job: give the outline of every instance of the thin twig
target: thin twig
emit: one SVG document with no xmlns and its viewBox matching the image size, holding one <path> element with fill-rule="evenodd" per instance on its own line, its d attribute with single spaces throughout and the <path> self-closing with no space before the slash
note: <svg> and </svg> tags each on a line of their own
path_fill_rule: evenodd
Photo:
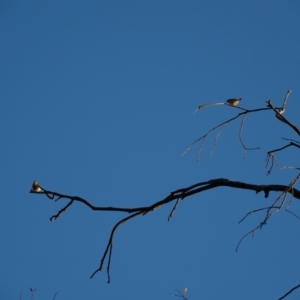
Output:
<svg viewBox="0 0 300 300">
<path fill-rule="evenodd" d="M 244 121 L 247 115 L 247 113 L 243 116 L 239 132 L 239 138 L 243 148 L 244 158 L 245 160 L 246 154 L 246 150 L 255 150 L 260 149 L 260 147 L 250 148 L 246 147 L 243 141 L 242 136 L 242 131 L 244 123 Z"/>
<path fill-rule="evenodd" d="M 222 102 L 216 102 L 214 103 L 210 103 L 198 106 L 196 110 L 193 112 L 195 113 L 200 110 L 204 108 L 205 107 L 212 106 L 223 105 L 226 103 Z"/>
<path fill-rule="evenodd" d="M 239 224 L 245 220 L 248 216 L 252 215 L 252 214 L 260 211 L 269 209 L 271 207 L 265 207 L 263 208 L 258 209 L 254 210 L 253 210 L 247 213 L 238 223 Z"/>
<path fill-rule="evenodd" d="M 55 216 L 54 214 L 51 218 L 50 216 L 50 220 L 51 222 L 58 219 L 63 212 L 67 210 L 67 208 L 71 206 L 74 200 L 71 200 L 67 205 L 60 210 L 59 211 Z"/>
<path fill-rule="evenodd" d="M 284 113 L 286 109 L 285 110 L 286 104 L 286 103 L 290 94 L 292 91 L 293 90 L 288 90 L 283 102 L 282 108 L 280 112 L 280 114 L 283 114 Z"/>
<path fill-rule="evenodd" d="M 217 143 L 218 138 L 219 136 L 226 124 L 223 124 L 220 128 L 220 129 L 216 136 L 213 146 L 211 151 L 210 156 L 212 156 L 214 149 Z"/>
<path fill-rule="evenodd" d="M 281 139 L 289 141 L 291 141 L 300 145 L 300 142 L 296 140 L 292 139 L 284 138 L 282 137 Z"/>
<path fill-rule="evenodd" d="M 169 215 L 168 220 L 169 222 L 171 218 L 172 218 L 175 211 L 179 203 L 180 198 L 178 198 L 175 203 L 175 204 L 172 209 Z"/>
<path fill-rule="evenodd" d="M 282 192 L 274 201 L 273 204 L 268 207 L 266 207 L 254 210 L 247 213 L 238 223 L 240 223 L 245 220 L 248 216 L 254 213 L 264 210 L 267 210 L 266 215 L 261 223 L 253 229 L 251 230 L 243 236 L 242 237 L 239 241 L 236 248 L 237 252 L 241 243 L 244 239 L 245 238 L 252 233 L 254 237 L 254 232 L 258 229 L 262 229 L 263 226 L 267 224 L 267 221 L 283 208 L 286 202 L 287 197 L 289 192 L 293 197 L 294 191 L 294 186 L 299 179 L 300 178 L 300 174 L 298 174 Z M 280 205 L 276 206 L 276 205 L 280 200 L 281 199 Z"/>
<path fill-rule="evenodd" d="M 292 212 L 287 209 L 285 211 L 291 214 L 296 217 L 296 218 L 300 220 L 300 217 L 294 213 Z"/>
<path fill-rule="evenodd" d="M 266 161 L 267 159 L 266 168 L 268 165 L 271 157 L 271 164 L 270 168 L 267 172 L 267 175 L 270 175 L 274 165 L 274 161 L 279 168 L 279 165 L 277 161 L 275 156 L 274 155 L 270 150 L 267 154 L 267 158 Z"/>
</svg>

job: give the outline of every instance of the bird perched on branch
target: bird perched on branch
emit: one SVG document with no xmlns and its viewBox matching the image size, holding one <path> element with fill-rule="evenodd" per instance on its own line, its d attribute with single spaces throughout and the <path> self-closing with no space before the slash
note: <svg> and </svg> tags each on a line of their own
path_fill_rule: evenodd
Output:
<svg viewBox="0 0 300 300">
<path fill-rule="evenodd" d="M 237 106 L 242 99 L 243 98 L 232 98 L 234 99 L 229 99 L 225 102 L 232 106 Z"/>
<path fill-rule="evenodd" d="M 37 181 L 34 181 L 32 185 L 32 190 L 35 192 L 40 192 L 41 190 L 41 189 Z"/>
</svg>

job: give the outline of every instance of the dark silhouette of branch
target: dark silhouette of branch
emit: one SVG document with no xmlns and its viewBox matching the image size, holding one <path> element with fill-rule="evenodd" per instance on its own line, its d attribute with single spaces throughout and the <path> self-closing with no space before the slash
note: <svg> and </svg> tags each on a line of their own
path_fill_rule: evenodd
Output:
<svg viewBox="0 0 300 300">
<path fill-rule="evenodd" d="M 295 290 L 299 288 L 300 288 L 300 284 L 294 287 L 284 295 L 277 300 L 281 300 L 285 298 Z"/>
<path fill-rule="evenodd" d="M 36 192 L 30 189 L 30 193 L 42 195 L 45 194 L 48 198 L 53 199 L 57 197 L 60 199 L 67 199 L 72 200 L 65 207 L 59 211 L 60 214 L 67 209 L 65 208 L 71 206 L 75 202 L 80 202 L 84 204 L 93 210 L 98 211 L 104 211 L 134 213 L 138 212 L 144 215 L 156 209 L 160 206 L 166 204 L 179 198 L 183 199 L 206 190 L 224 186 L 255 191 L 257 193 L 264 192 L 266 199 L 269 195 L 269 192 L 273 191 L 276 192 L 284 192 L 287 187 L 286 185 L 275 184 L 271 185 L 259 185 L 246 183 L 237 181 L 232 181 L 227 179 L 221 178 L 206 181 L 197 183 L 186 188 L 179 189 L 175 191 L 171 192 L 169 196 L 162 200 L 157 202 L 150 206 L 132 208 L 110 207 L 103 207 L 95 206 L 86 200 L 80 197 L 61 194 L 57 192 L 49 191 L 40 186 L 42 191 L 40 192 Z M 295 198 L 300 199 L 300 191 L 295 188 L 293 194 Z M 55 217 L 58 215 L 54 215 L 50 219 Z"/>
<path fill-rule="evenodd" d="M 73 202 L 73 200 L 71 200 L 67 205 L 60 210 L 59 211 L 58 213 L 50 218 L 51 223 L 53 220 L 57 220 L 62 213 L 67 210 L 67 208 L 71 206 Z"/>
<path fill-rule="evenodd" d="M 178 205 L 180 200 L 182 199 L 178 198 L 177 198 L 176 202 L 169 215 L 168 220 L 169 222 L 171 218 L 172 218 L 175 211 Z"/>
<path fill-rule="evenodd" d="M 117 228 L 122 224 L 131 219 L 141 214 L 141 212 L 137 212 L 139 213 L 135 213 L 128 217 L 123 219 L 116 224 L 113 228 L 107 245 L 106 249 L 104 252 L 102 259 L 101 259 L 99 268 L 95 271 L 93 273 L 90 277 L 91 278 L 98 272 L 102 270 L 104 262 L 108 252 L 109 250 L 109 258 L 107 267 L 108 283 L 110 283 L 110 265 L 112 252 L 113 244 L 113 238 Z"/>
<path fill-rule="evenodd" d="M 162 206 L 174 201 L 176 201 L 174 206 L 168 218 L 170 220 L 180 200 L 183 200 L 189 197 L 202 192 L 219 187 L 228 187 L 254 191 L 257 194 L 263 191 L 265 199 L 269 197 L 270 192 L 281 192 L 271 206 L 248 213 L 246 217 L 251 214 L 264 209 L 267 210 L 266 218 L 255 228 L 242 237 L 238 244 L 237 249 L 244 238 L 250 234 L 254 234 L 257 229 L 262 228 L 273 215 L 283 208 L 285 203 L 287 194 L 291 194 L 295 198 L 300 199 L 300 191 L 294 188 L 294 185 L 300 177 L 300 173 L 288 186 L 279 184 L 267 185 L 259 185 L 236 181 L 220 178 L 198 183 L 185 188 L 179 189 L 170 193 L 167 197 L 149 206 L 132 208 L 108 207 L 99 207 L 95 206 L 86 200 L 80 197 L 66 195 L 44 189 L 43 187 L 39 185 L 40 191 L 38 192 L 31 189 L 30 193 L 45 195 L 52 200 L 65 199 L 69 200 L 68 204 L 61 209 L 58 213 L 50 218 L 51 221 L 55 220 L 73 204 L 73 203 L 78 202 L 82 203 L 91 209 L 97 211 L 127 212 L 131 215 L 120 220 L 113 228 L 105 250 L 101 259 L 99 268 L 93 272 L 90 278 L 94 277 L 95 274 L 103 269 L 103 265 L 107 256 L 108 256 L 107 270 L 108 284 L 110 281 L 110 265 L 113 247 L 113 239 L 116 231 L 120 225 L 140 215 L 145 216 L 147 213 L 152 212 Z M 282 199 L 280 205 L 276 205 L 280 199 Z M 244 217 L 240 222 L 246 218 Z"/>
<path fill-rule="evenodd" d="M 276 152 L 281 151 L 289 147 L 294 146 L 300 149 L 300 145 L 298 145 L 298 144 L 294 142 L 290 142 L 289 144 L 277 149 L 272 150 L 267 153 L 272 153 Z"/>
<path fill-rule="evenodd" d="M 274 161 L 279 167 L 279 165 L 275 157 L 274 153 L 277 152 L 281 151 L 289 147 L 294 146 L 300 149 L 300 144 L 299 146 L 297 142 L 290 142 L 289 144 L 277 149 L 271 150 L 267 152 L 267 161 L 266 168 L 268 165 L 271 157 L 271 164 L 270 168 L 267 173 L 268 176 L 271 172 L 273 168 L 274 164 Z"/>
<path fill-rule="evenodd" d="M 282 138 L 283 140 L 292 141 L 300 146 L 300 142 L 293 139 Z"/>
</svg>

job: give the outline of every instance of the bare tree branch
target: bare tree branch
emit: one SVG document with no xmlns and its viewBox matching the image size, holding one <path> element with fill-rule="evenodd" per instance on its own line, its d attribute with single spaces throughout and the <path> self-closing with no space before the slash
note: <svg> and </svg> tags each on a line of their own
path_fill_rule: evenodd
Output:
<svg viewBox="0 0 300 300">
<path fill-rule="evenodd" d="M 262 222 L 257 226 L 242 237 L 239 242 L 236 248 L 237 252 L 240 245 L 244 238 L 251 234 L 254 236 L 255 231 L 258 229 L 262 229 L 263 226 L 267 224 L 267 222 L 269 219 L 283 208 L 286 202 L 287 197 L 288 193 L 291 193 L 293 199 L 294 193 L 294 186 L 299 179 L 300 177 L 300 172 L 291 182 L 281 194 L 277 197 L 273 203 L 273 204 L 268 207 L 257 209 L 247 213 L 245 217 L 241 220 L 238 222 L 240 223 L 248 217 L 248 216 L 260 211 L 265 210 L 267 211 L 266 215 Z M 291 203 L 287 205 L 287 209 L 290 207 Z M 277 207 L 277 205 L 280 200 L 282 200 L 281 201 Z"/>
<path fill-rule="evenodd" d="M 80 197 L 61 194 L 57 192 L 49 191 L 41 187 L 42 191 L 38 192 L 31 190 L 30 193 L 42 195 L 43 193 L 47 196 L 52 195 L 61 199 L 68 199 L 73 201 L 66 206 L 70 206 L 73 202 L 80 202 L 84 204 L 93 210 L 98 211 L 104 211 L 133 213 L 138 212 L 144 214 L 155 210 L 159 206 L 166 204 L 179 198 L 183 199 L 206 190 L 212 189 L 218 187 L 226 186 L 228 187 L 242 189 L 255 191 L 257 193 L 264 191 L 265 197 L 266 199 L 269 195 L 269 192 L 273 191 L 276 192 L 284 192 L 287 187 L 286 185 L 275 184 L 271 185 L 259 185 L 246 183 L 237 181 L 232 181 L 227 179 L 221 178 L 213 179 L 208 181 L 200 182 L 186 188 L 179 189 L 175 191 L 171 192 L 169 196 L 162 200 L 157 202 L 150 206 L 132 208 L 110 207 L 105 207 L 95 206 L 86 200 Z M 300 191 L 294 188 L 294 197 L 300 200 Z M 55 218 L 56 214 L 54 216 L 50 218 Z"/>
<path fill-rule="evenodd" d="M 211 106 L 224 105 L 227 103 L 223 102 L 216 102 L 214 103 L 210 103 L 198 106 L 196 110 L 193 112 L 195 113 L 205 107 Z"/>
<path fill-rule="evenodd" d="M 275 157 L 274 152 L 278 152 L 283 150 L 289 147 L 294 146 L 298 148 L 300 148 L 300 145 L 294 142 L 290 142 L 289 144 L 277 149 L 271 150 L 267 152 L 267 161 L 266 168 L 268 165 L 271 157 L 271 164 L 270 168 L 267 173 L 268 176 L 271 172 L 273 168 L 275 162 L 279 168 L 279 165 Z"/>
<path fill-rule="evenodd" d="M 288 193 L 292 194 L 296 199 L 300 199 L 300 191 L 294 188 L 294 184 L 299 180 L 300 173 L 288 186 L 276 184 L 270 185 L 258 185 L 252 184 L 220 178 L 198 183 L 185 188 L 179 189 L 170 193 L 167 197 L 149 206 L 132 208 L 108 207 L 99 207 L 95 206 L 83 198 L 76 196 L 70 196 L 47 190 L 39 185 L 41 191 L 37 192 L 31 189 L 30 193 L 45 195 L 50 199 L 66 199 L 70 200 L 67 205 L 63 208 L 55 215 L 50 218 L 51 221 L 55 220 L 69 207 L 75 202 L 81 202 L 92 210 L 101 211 L 116 211 L 129 213 L 129 216 L 120 220 L 113 228 L 105 250 L 101 260 L 99 268 L 91 275 L 90 279 L 98 272 L 102 270 L 105 260 L 108 254 L 107 274 L 108 278 L 108 284 L 110 281 L 110 267 L 113 245 L 113 239 L 116 231 L 120 225 L 140 215 L 144 215 L 155 210 L 160 207 L 173 201 L 177 201 L 176 202 L 168 218 L 169 221 L 178 204 L 180 199 L 182 200 L 196 194 L 219 187 L 228 187 L 249 190 L 251 190 L 257 193 L 264 192 L 265 199 L 268 197 L 270 192 L 281 192 L 280 196 L 276 199 L 272 205 L 268 207 L 250 212 L 246 216 L 258 211 L 265 209 L 267 210 L 267 214 L 263 222 L 244 236 L 240 241 L 237 248 L 238 248 L 242 240 L 248 235 L 255 232 L 259 228 L 266 224 L 267 220 L 270 218 L 284 206 L 285 200 Z M 284 197 L 280 205 L 276 207 L 276 204 L 284 194 Z"/>
<path fill-rule="evenodd" d="M 250 148 L 246 147 L 243 141 L 242 136 L 242 131 L 244 123 L 245 117 L 246 119 L 247 114 L 245 114 L 242 119 L 242 120 L 239 133 L 239 138 L 242 145 L 244 154 L 244 159 L 246 156 L 246 150 L 255 150 L 260 149 L 260 147 Z"/>
<path fill-rule="evenodd" d="M 283 140 L 292 141 L 296 143 L 300 146 L 300 142 L 293 139 L 282 138 Z"/>
<path fill-rule="evenodd" d="M 271 157 L 271 164 L 270 168 L 267 172 L 267 175 L 270 175 L 274 165 L 275 162 L 276 164 L 279 168 L 279 165 L 274 154 L 272 152 L 268 152 L 267 155 L 266 161 L 267 159 L 266 167 L 266 169 L 269 163 Z"/>
<path fill-rule="evenodd" d="M 292 212 L 287 209 L 285 211 L 291 214 L 296 217 L 296 218 L 300 220 L 300 217 L 294 213 Z"/>
<path fill-rule="evenodd" d="M 295 290 L 299 288 L 300 288 L 300 284 L 294 287 L 284 295 L 277 300 L 281 300 L 285 298 Z"/>
<path fill-rule="evenodd" d="M 132 214 L 132 215 L 128 217 L 123 219 L 116 224 L 112 230 L 107 246 L 102 258 L 100 262 L 100 264 L 99 268 L 95 271 L 93 273 L 90 277 L 91 278 L 98 272 L 102 270 L 104 262 L 108 252 L 109 250 L 109 259 L 107 267 L 108 283 L 110 283 L 110 265 L 112 252 L 113 244 L 113 238 L 116 230 L 120 225 L 133 218 L 141 214 L 141 212 L 137 212 L 139 213 Z"/>
<path fill-rule="evenodd" d="M 283 102 L 283 104 L 281 110 L 280 109 L 279 113 L 282 114 L 285 112 L 286 108 L 285 109 L 287 101 L 289 96 L 292 91 L 293 90 L 288 90 Z"/>
<path fill-rule="evenodd" d="M 224 126 L 242 116 L 244 116 L 250 113 L 260 112 L 262 111 L 271 110 L 271 108 L 261 108 L 249 110 L 236 106 L 232 106 L 230 107 L 241 109 L 244 111 L 238 114 L 234 117 L 227 120 L 223 122 L 209 130 L 206 134 L 192 142 L 188 148 L 183 152 L 182 156 L 186 154 L 195 144 L 201 141 L 201 143 L 199 149 L 197 153 L 197 162 L 199 162 L 200 154 L 206 139 L 213 131 L 219 128 L 221 128 L 215 140 L 215 144 L 220 132 L 223 130 Z M 241 136 L 241 128 L 240 130 L 240 140 L 242 145 L 244 149 L 251 150 L 255 150 L 260 148 L 258 147 L 254 148 L 250 148 L 246 147 L 242 141 Z M 241 127 L 243 127 L 243 121 L 242 120 Z M 215 147 L 214 143 L 213 149 Z M 204 105 L 202 106 L 206 106 L 208 105 Z"/>
<path fill-rule="evenodd" d="M 216 136 L 213 146 L 211 151 L 210 156 L 212 156 L 214 149 L 217 143 L 218 138 L 226 124 L 224 124 L 220 127 L 219 131 Z"/>
<path fill-rule="evenodd" d="M 274 111 L 275 111 L 277 119 L 278 119 L 289 126 L 299 135 L 300 135 L 300 129 L 299 129 L 287 119 L 283 116 L 281 110 L 276 108 L 272 105 L 271 100 L 270 100 L 266 101 L 266 102 L 270 108 Z"/>
<path fill-rule="evenodd" d="M 176 202 L 169 215 L 168 220 L 169 222 L 171 218 L 172 218 L 175 211 L 178 205 L 180 200 L 182 199 L 178 198 L 177 198 Z"/>
</svg>

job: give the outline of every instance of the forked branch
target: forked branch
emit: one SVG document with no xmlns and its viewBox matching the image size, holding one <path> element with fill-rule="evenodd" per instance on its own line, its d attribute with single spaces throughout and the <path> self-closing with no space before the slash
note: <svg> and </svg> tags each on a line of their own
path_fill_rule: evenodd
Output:
<svg viewBox="0 0 300 300">
<path fill-rule="evenodd" d="M 291 184 L 287 186 L 278 184 L 270 185 L 259 185 L 236 181 L 220 178 L 194 184 L 188 187 L 176 190 L 172 192 L 163 199 L 148 206 L 132 208 L 110 207 L 101 207 L 95 206 L 85 199 L 80 197 L 67 195 L 52 191 L 46 190 L 35 181 L 32 186 L 30 193 L 45 195 L 51 200 L 56 200 L 54 201 L 65 199 L 69 200 L 67 204 L 55 215 L 50 218 L 51 221 L 55 220 L 73 204 L 76 202 L 80 202 L 89 208 L 96 211 L 105 211 L 130 213 L 130 215 L 120 220 L 113 228 L 105 250 L 101 259 L 99 268 L 91 275 L 91 278 L 98 272 L 102 270 L 106 258 L 108 258 L 107 269 L 108 282 L 110 282 L 110 265 L 112 256 L 113 244 L 113 239 L 116 232 L 120 225 L 140 215 L 144 216 L 149 213 L 154 211 L 162 206 L 175 201 L 175 203 L 169 215 L 168 220 L 172 217 L 180 200 L 182 201 L 187 198 L 196 194 L 219 187 L 228 187 L 253 191 L 257 194 L 263 191 L 265 199 L 269 197 L 270 192 L 282 192 L 276 200 L 271 206 L 267 208 L 267 216 L 264 220 L 255 230 L 262 226 L 271 217 L 275 214 L 274 209 L 280 210 L 279 208 L 285 203 L 286 195 L 291 194 L 295 199 L 300 199 L 300 191 L 293 187 L 300 176 Z M 284 201 L 278 206 L 277 203 L 284 193 Z"/>
<path fill-rule="evenodd" d="M 257 229 L 262 229 L 262 227 L 266 225 L 268 220 L 277 213 L 285 207 L 287 211 L 291 205 L 292 201 L 294 198 L 294 187 L 300 177 L 299 173 L 291 182 L 286 188 L 275 200 L 270 206 L 254 210 L 247 213 L 244 218 L 243 218 L 238 222 L 240 223 L 246 219 L 249 216 L 255 213 L 265 210 L 266 214 L 261 223 L 253 229 L 244 235 L 240 240 L 236 248 L 236 252 L 244 238 L 251 234 L 252 234 L 253 237 L 255 232 Z M 290 192 L 291 196 L 291 200 L 289 204 L 287 206 L 286 203 L 287 197 Z M 288 211 L 289 212 L 293 214 L 292 212 Z"/>
<path fill-rule="evenodd" d="M 272 109 L 268 107 L 267 108 L 249 109 L 245 109 L 240 107 L 234 106 L 231 107 L 234 108 L 238 108 L 243 110 L 242 112 L 237 114 L 236 116 L 229 119 L 219 124 L 211 129 L 204 135 L 192 142 L 188 148 L 184 151 L 182 155 L 185 155 L 196 143 L 201 142 L 200 145 L 199 149 L 197 153 L 197 162 L 199 162 L 201 152 L 204 145 L 205 141 L 210 134 L 214 131 L 218 129 L 219 129 L 219 131 L 215 139 L 214 146 L 213 144 L 213 149 L 214 149 L 218 138 L 221 132 L 226 125 L 243 116 L 242 121 L 240 126 L 239 137 L 239 138 L 245 154 L 246 150 L 256 150 L 260 148 L 258 147 L 250 148 L 245 145 L 242 138 L 242 131 L 245 119 L 248 114 L 258 112 L 270 110 Z M 205 105 L 199 107 L 203 107 L 212 105 L 213 104 L 209 104 Z"/>
</svg>

